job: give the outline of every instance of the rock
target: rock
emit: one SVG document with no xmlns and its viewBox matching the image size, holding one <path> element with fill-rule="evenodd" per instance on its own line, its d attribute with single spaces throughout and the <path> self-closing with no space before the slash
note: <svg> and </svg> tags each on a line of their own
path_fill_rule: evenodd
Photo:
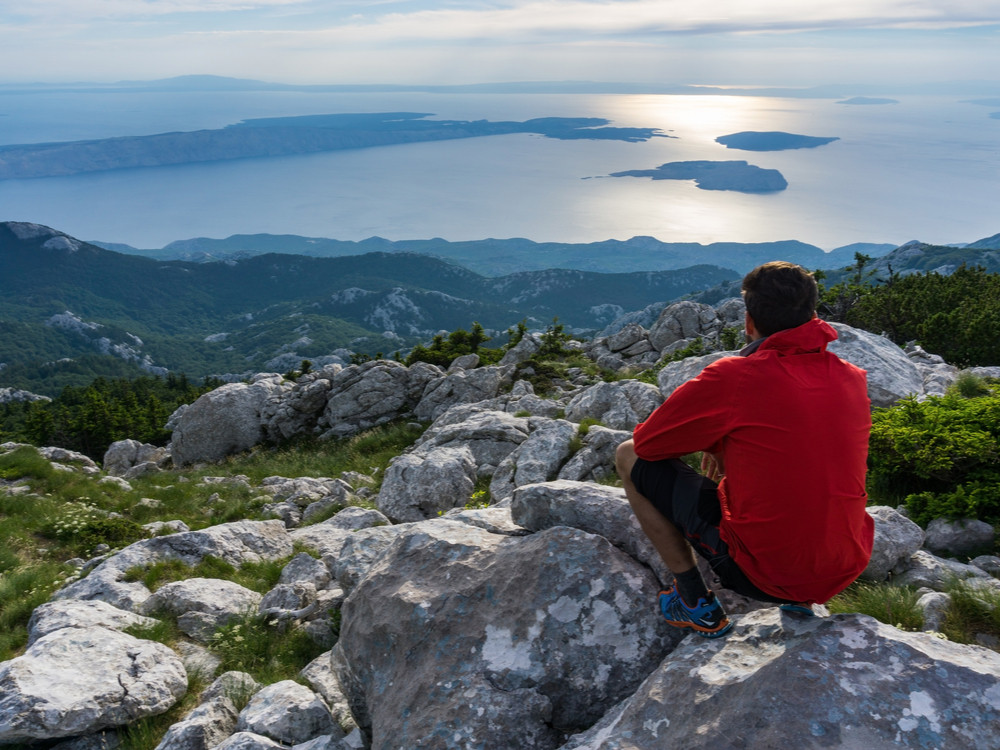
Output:
<svg viewBox="0 0 1000 750">
<path fill-rule="evenodd" d="M 868 374 L 868 392 L 873 406 L 880 407 L 889 406 L 905 396 L 923 393 L 923 380 L 917 368 L 901 348 L 884 337 L 839 323 L 829 323 L 837 332 L 839 338 L 829 344 L 828 350 L 845 360 L 865 370 Z"/>
<path fill-rule="evenodd" d="M 100 467 L 89 457 L 81 453 L 58 447 L 42 447 L 37 449 L 38 453 L 51 462 L 66 465 L 72 465 L 71 470 L 77 470 L 87 475 L 94 476 L 100 474 Z"/>
<path fill-rule="evenodd" d="M 133 626 L 151 627 L 158 622 L 154 619 L 116 608 L 102 601 L 57 600 L 44 603 L 35 608 L 28 623 L 28 642 L 29 646 L 42 637 L 58 630 L 69 627 L 83 628 L 88 627 L 97 627 L 120 631 Z"/>
<path fill-rule="evenodd" d="M 703 337 L 714 338 L 723 327 L 715 310 L 711 306 L 686 300 L 669 305 L 664 309 L 657 320 L 650 329 L 648 338 L 654 349 L 662 353 L 669 345 L 681 340 Z"/>
<path fill-rule="evenodd" d="M 993 526 L 977 519 L 967 518 L 952 521 L 944 518 L 933 519 L 928 525 L 923 547 L 934 553 L 961 556 L 973 555 L 994 548 L 995 532 Z"/>
<path fill-rule="evenodd" d="M 559 472 L 558 479 L 565 479 L 577 481 L 602 479 L 614 473 L 615 451 L 620 444 L 631 437 L 631 432 L 611 429 L 599 426 L 592 426 L 583 438 L 581 449 L 566 462 Z"/>
<path fill-rule="evenodd" d="M 394 459 L 387 469 L 376 502 L 378 510 L 395 522 L 411 522 L 435 517 L 446 510 L 464 505 L 469 499 L 474 490 L 477 471 L 477 465 L 471 450 L 464 446 L 448 446 L 429 450 L 401 455 Z"/>
<path fill-rule="evenodd" d="M 577 434 L 577 427 L 566 420 L 535 419 L 529 423 L 534 428 L 530 435 L 499 464 L 490 484 L 490 493 L 494 502 L 510 497 L 516 488 L 524 485 L 547 481 L 555 478 L 570 454 L 572 442 Z"/>
<path fill-rule="evenodd" d="M 187 690 L 187 676 L 180 660 L 168 647 L 111 630 L 94 626 L 62 628 L 39 638 L 22 655 L 0 665 L 0 743 L 26 742 L 76 736 L 130 723 L 139 719 L 160 714 L 169 709 Z"/>
<path fill-rule="evenodd" d="M 492 366 L 468 370 L 460 370 L 428 383 L 420 401 L 413 412 L 420 420 L 434 420 L 449 408 L 457 404 L 480 402 L 497 396 L 502 386 L 511 384 L 514 368 L 509 366 Z"/>
<path fill-rule="evenodd" d="M 356 724 L 350 712 L 349 704 L 334 670 L 332 664 L 333 653 L 328 651 L 315 659 L 299 672 L 300 676 L 308 682 L 311 688 L 323 698 L 336 722 L 342 729 L 351 730 L 356 729 Z"/>
<path fill-rule="evenodd" d="M 334 720 L 328 708 L 312 690 L 292 680 L 285 680 L 267 686 L 258 691 L 239 715 L 237 726 L 238 731 L 259 734 L 286 745 L 298 744 L 322 735 L 336 735 L 334 739 L 340 739 L 345 735 Z"/>
<path fill-rule="evenodd" d="M 221 743 L 215 746 L 215 750 L 287 750 L 286 746 L 267 737 L 251 732 L 240 731 L 232 735 Z"/>
<path fill-rule="evenodd" d="M 859 578 L 866 580 L 880 582 L 886 581 L 890 573 L 901 566 L 905 567 L 911 557 L 924 544 L 924 532 L 918 525 L 889 506 L 869 506 L 867 511 L 874 521 L 874 538 L 872 555 L 868 565 Z"/>
<path fill-rule="evenodd" d="M 566 409 L 566 416 L 570 421 L 580 422 L 587 418 L 599 420 L 603 425 L 612 429 L 632 431 L 637 423 L 644 421 L 664 400 L 657 387 L 650 384 L 631 379 L 612 382 L 604 382 L 596 384 L 571 399 Z"/>
<path fill-rule="evenodd" d="M 224 741 L 232 734 L 236 726 L 238 713 L 232 699 L 224 695 L 219 695 L 204 701 L 181 720 L 170 727 L 155 750 L 210 750 Z"/>
<path fill-rule="evenodd" d="M 614 334 L 607 336 L 606 341 L 606 345 L 611 352 L 620 352 L 636 345 L 636 344 L 644 341 L 648 343 L 647 330 L 637 323 L 629 323 Z"/>
<path fill-rule="evenodd" d="M 423 434 L 414 447 L 414 453 L 426 453 L 435 448 L 455 445 L 467 448 L 471 453 L 477 466 L 497 466 L 519 445 L 527 438 L 531 430 L 531 423 L 528 418 L 515 417 L 502 411 L 456 406 L 446 412 Z"/>
<path fill-rule="evenodd" d="M 570 739 L 561 750 L 661 750 L 665 747 L 724 747 L 765 748 L 790 746 L 882 749 L 935 747 L 941 750 L 985 750 L 996 747 L 1000 689 L 1000 655 L 981 648 L 956 645 L 925 634 L 903 632 L 861 614 L 798 619 L 770 608 L 741 616 L 729 636 L 720 640 L 687 639 L 646 679 L 636 693 L 609 712 L 591 729 Z"/>
<path fill-rule="evenodd" d="M 329 428 L 323 433 L 325 437 L 342 437 L 387 422 L 411 412 L 420 399 L 428 382 L 442 377 L 443 373 L 436 366 L 420 363 L 408 368 L 397 362 L 382 360 L 376 360 L 346 368 L 332 378 L 326 407 L 318 425 Z"/>
<path fill-rule="evenodd" d="M 172 647 L 180 657 L 189 676 L 207 680 L 215 676 L 221 664 L 221 659 L 202 645 L 182 640 L 175 643 Z"/>
<path fill-rule="evenodd" d="M 1000 576 L 1000 557 L 989 555 L 982 555 L 970 560 L 970 564 L 975 566 L 986 572 L 992 576 L 996 577 Z"/>
<path fill-rule="evenodd" d="M 984 571 L 977 567 L 939 558 L 923 550 L 919 550 L 912 555 L 907 564 L 908 568 L 893 578 L 893 582 L 898 585 L 909 585 L 917 587 L 925 586 L 936 591 L 944 591 L 957 580 L 978 579 L 994 580 Z"/>
<path fill-rule="evenodd" d="M 410 525 L 357 586 L 344 605 L 342 635 L 334 651 L 334 666 L 360 727 L 371 737 L 371 749 L 428 747 L 555 748 L 564 731 L 586 727 L 631 692 L 677 640 L 678 634 L 662 627 L 648 600 L 657 583 L 647 571 L 600 537 L 562 526 L 525 537 L 503 537 L 461 524 L 440 520 Z"/>
<path fill-rule="evenodd" d="M 299 434 L 309 433 L 315 428 L 326 406 L 329 393 L 332 386 L 332 380 L 341 370 L 340 366 L 325 367 L 320 373 L 310 373 L 303 376 L 293 384 L 271 394 L 261 408 L 261 422 L 267 438 L 274 441 L 284 440 Z"/>
<path fill-rule="evenodd" d="M 346 593 L 350 593 L 354 587 L 391 545 L 395 539 L 407 528 L 401 525 L 397 526 L 376 527 L 355 532 L 349 535 L 335 560 L 327 563 L 332 569 L 337 582 Z"/>
<path fill-rule="evenodd" d="M 142 443 L 138 441 L 129 439 L 113 442 L 105 452 L 102 462 L 105 472 L 110 475 L 118 477 L 125 477 L 130 470 L 138 465 L 152 463 L 157 470 L 170 456 L 169 451 L 165 448 Z"/>
<path fill-rule="evenodd" d="M 103 485 L 112 486 L 123 492 L 131 492 L 133 489 L 132 485 L 126 480 L 120 477 L 112 476 L 105 476 L 98 480 L 98 484 Z"/>
<path fill-rule="evenodd" d="M 318 590 L 324 589 L 332 581 L 328 570 L 321 560 L 316 559 L 307 553 L 303 552 L 293 557 L 284 567 L 279 579 L 279 583 L 293 583 L 306 582 L 310 583 Z"/>
<path fill-rule="evenodd" d="M 352 531 L 361 529 L 390 524 L 390 519 L 376 509 L 353 506 L 345 508 L 327 521 L 325 523 L 334 528 Z"/>
<path fill-rule="evenodd" d="M 471 353 L 457 357 L 452 361 L 448 369 L 447 374 L 451 374 L 456 372 L 474 369 L 479 366 L 480 358 L 478 354 Z"/>
<path fill-rule="evenodd" d="M 567 526 L 601 536 L 634 559 L 650 568 L 661 583 L 670 583 L 673 577 L 641 529 L 625 497 L 624 489 L 588 483 L 561 480 L 520 487 L 514 494 L 510 508 L 511 518 L 517 524 L 532 531 L 538 531 L 559 526 Z"/>
<path fill-rule="evenodd" d="M 164 613 L 176 617 L 178 626 L 182 631 L 200 641 L 207 642 L 218 628 L 229 623 L 243 615 L 256 611 L 261 601 L 261 595 L 231 581 L 209 578 L 192 578 L 164 584 L 141 605 L 144 614 Z"/>
<path fill-rule="evenodd" d="M 500 367 L 519 364 L 529 359 L 541 349 L 540 334 L 532 334 L 526 333 L 517 344 L 507 350 L 499 363 Z"/>
<path fill-rule="evenodd" d="M 448 520 L 461 522 L 484 530 L 494 534 L 510 535 L 514 536 L 527 535 L 529 531 L 513 521 L 509 507 L 492 506 L 494 507 L 467 509 L 455 509 L 444 514 L 443 518 Z"/>
<path fill-rule="evenodd" d="M 189 527 L 182 521 L 177 520 L 171 521 L 156 521 L 141 526 L 153 536 L 159 536 L 190 531 Z"/>
<path fill-rule="evenodd" d="M 730 356 L 735 356 L 735 352 L 713 352 L 705 355 L 695 356 L 669 363 L 662 368 L 657 377 L 658 386 L 665 400 L 673 391 L 682 384 L 695 377 L 706 367 L 714 361 Z"/>
<path fill-rule="evenodd" d="M 945 620 L 951 603 L 951 598 L 948 594 L 939 592 L 930 592 L 921 596 L 917 602 L 917 607 L 921 610 L 923 618 L 923 631 L 940 631 Z"/>
<path fill-rule="evenodd" d="M 292 541 L 281 521 L 241 521 L 209 527 L 201 530 L 157 537 L 134 543 L 97 565 L 86 577 L 57 591 L 52 599 L 103 600 L 121 609 L 137 611 L 151 593 L 141 582 L 124 580 L 130 568 L 145 567 L 162 560 L 175 559 L 193 566 L 205 556 L 211 555 L 237 567 L 247 562 L 258 562 L 286 557 L 292 554 Z"/>
<path fill-rule="evenodd" d="M 281 389 L 281 379 L 278 375 L 258 380 L 250 384 L 232 383 L 224 385 L 200 396 L 178 419 L 172 435 L 170 450 L 175 466 L 185 466 L 196 462 L 217 461 L 228 455 L 249 449 L 265 438 L 261 422 L 261 409 L 272 393 Z"/>
</svg>

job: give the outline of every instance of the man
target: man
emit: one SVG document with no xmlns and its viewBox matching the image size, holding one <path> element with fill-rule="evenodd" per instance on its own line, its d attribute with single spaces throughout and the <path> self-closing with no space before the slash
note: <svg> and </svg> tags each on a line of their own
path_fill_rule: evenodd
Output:
<svg viewBox="0 0 1000 750">
<path fill-rule="evenodd" d="M 833 328 L 816 317 L 817 287 L 814 278 L 800 266 L 784 262 L 771 262 L 754 269 L 743 280 L 748 345 L 737 356 L 718 360 L 676 390 L 617 450 L 617 467 L 629 501 L 641 527 L 675 577 L 674 585 L 659 594 L 660 611 L 671 625 L 694 630 L 704 637 L 721 637 L 732 627 L 720 603 L 706 586 L 696 566 L 694 551 L 706 559 L 724 587 L 753 598 L 780 604 L 786 609 L 811 614 L 810 604 L 824 602 L 847 587 L 865 569 L 871 554 L 874 524 L 866 512 L 865 472 L 871 419 L 865 372 L 825 350 L 837 336 Z M 702 476 L 678 457 L 703 450 Z"/>
</svg>

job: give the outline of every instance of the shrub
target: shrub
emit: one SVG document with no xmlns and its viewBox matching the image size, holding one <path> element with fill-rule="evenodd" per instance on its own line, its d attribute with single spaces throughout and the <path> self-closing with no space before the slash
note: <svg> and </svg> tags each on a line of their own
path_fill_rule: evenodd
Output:
<svg viewBox="0 0 1000 750">
<path fill-rule="evenodd" d="M 910 397 L 893 407 L 874 411 L 869 454 L 869 491 L 879 501 L 894 504 L 905 502 L 916 522 L 925 524 L 936 517 L 975 517 L 991 523 L 1000 522 L 1000 394 L 993 389 L 988 396 L 964 398 L 956 394 L 929 398 L 921 403 Z"/>
<path fill-rule="evenodd" d="M 919 598 L 915 590 L 909 587 L 860 583 L 855 583 L 827 603 L 828 609 L 833 613 L 853 612 L 869 615 L 886 624 L 910 631 L 920 631 L 923 626 L 923 614 L 917 604 Z"/>
</svg>

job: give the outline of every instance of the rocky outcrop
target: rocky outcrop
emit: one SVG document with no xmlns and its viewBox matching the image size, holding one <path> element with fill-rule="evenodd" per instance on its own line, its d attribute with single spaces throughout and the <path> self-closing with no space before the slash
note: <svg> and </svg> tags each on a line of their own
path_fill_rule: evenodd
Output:
<svg viewBox="0 0 1000 750">
<path fill-rule="evenodd" d="M 762 748 L 786 746 L 888 749 L 934 747 L 943 750 L 985 750 L 997 747 L 995 732 L 986 728 L 1000 723 L 1000 655 L 988 650 L 955 645 L 925 634 L 907 633 L 860 615 L 838 615 L 826 618 L 799 619 L 771 608 L 742 616 L 729 636 L 716 642 L 688 638 L 643 683 L 633 695 L 602 718 L 593 728 L 570 739 L 561 750 L 655 750 L 674 745 Z"/>
<path fill-rule="evenodd" d="M 451 521 L 442 520 L 417 524 L 398 537 L 357 586 L 344 606 L 344 626 L 336 650 L 343 657 L 335 666 L 359 726 L 371 738 L 371 748 L 436 746 L 449 747 L 558 747 L 562 732 L 588 726 L 636 687 L 638 675 L 654 667 L 677 639 L 658 625 L 655 613 L 643 604 L 657 583 L 650 573 L 600 537 L 561 526 L 526 537 L 503 537 Z"/>
</svg>

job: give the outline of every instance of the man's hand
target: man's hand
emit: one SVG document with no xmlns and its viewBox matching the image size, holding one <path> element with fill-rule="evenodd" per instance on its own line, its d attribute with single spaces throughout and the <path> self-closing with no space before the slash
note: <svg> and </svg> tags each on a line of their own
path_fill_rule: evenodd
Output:
<svg viewBox="0 0 1000 750">
<path fill-rule="evenodd" d="M 720 482 L 724 475 L 724 471 L 723 460 L 720 454 L 714 454 L 706 451 L 702 453 L 701 470 L 706 477 L 715 482 Z"/>
</svg>

